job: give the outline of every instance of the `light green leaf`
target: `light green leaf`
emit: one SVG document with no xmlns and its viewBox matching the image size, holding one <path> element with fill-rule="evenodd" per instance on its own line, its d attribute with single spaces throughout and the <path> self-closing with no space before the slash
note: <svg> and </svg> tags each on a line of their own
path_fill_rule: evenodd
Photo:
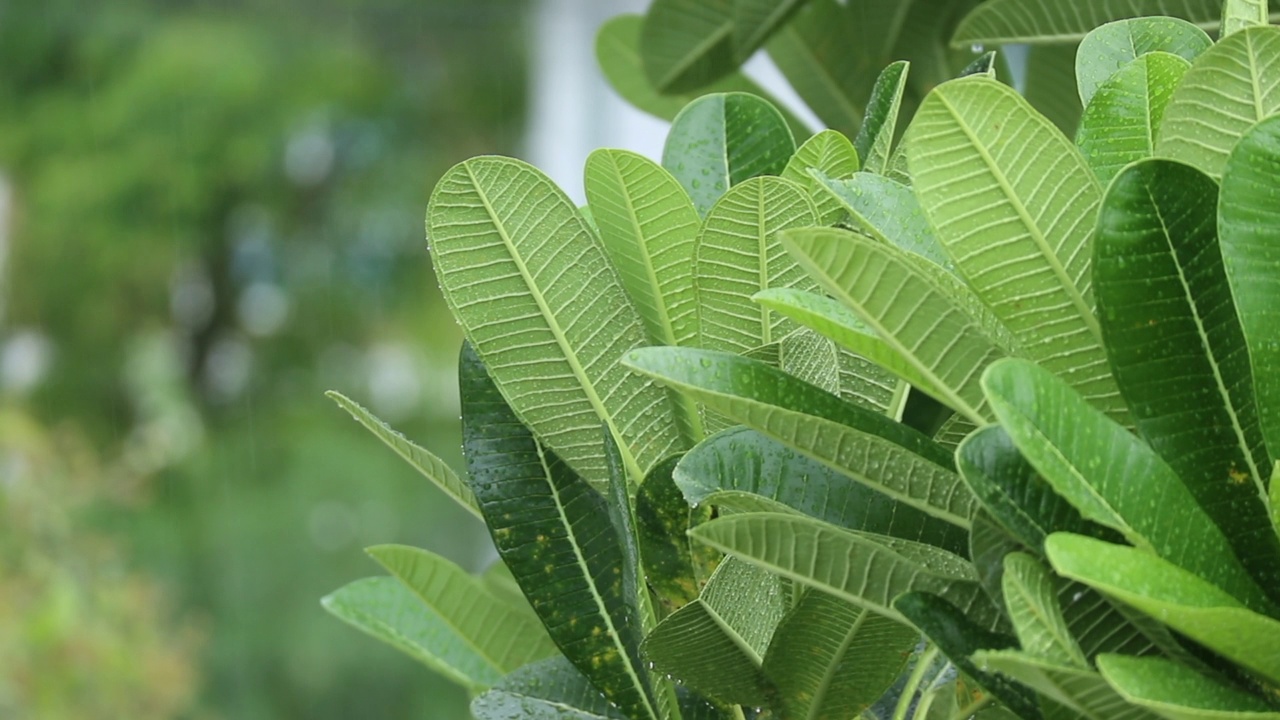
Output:
<svg viewBox="0 0 1280 720">
<path fill-rule="evenodd" d="M 662 163 L 686 190 L 699 214 L 704 216 L 730 187 L 757 176 L 780 174 L 795 151 L 795 142 L 784 118 L 774 106 L 762 98 L 744 93 L 720 93 L 700 97 L 686 106 L 674 120 L 665 142 Z"/>
<path fill-rule="evenodd" d="M 836 199 L 851 217 L 852 224 L 855 229 L 871 237 L 917 255 L 954 272 L 954 266 L 939 242 L 912 189 L 892 179 L 867 172 L 860 172 L 847 179 L 838 179 L 820 175 L 815 177 L 827 194 Z"/>
<path fill-rule="evenodd" d="M 1142 17 L 1111 22 L 1091 30 L 1080 44 L 1076 57 L 1076 80 L 1082 104 L 1087 107 L 1099 87 L 1123 67 L 1138 58 L 1149 53 L 1158 52 L 1173 54 L 1191 63 L 1214 43 L 1203 29 L 1182 19 L 1167 17 Z"/>
<path fill-rule="evenodd" d="M 1004 572 L 1002 578 L 1003 597 L 1009 616 L 1024 652 L 1034 657 L 1071 667 L 1088 669 L 1089 665 L 1083 653 L 1072 636 L 1057 600 L 1057 592 L 1051 575 L 1035 558 L 1024 553 L 1012 553 L 1004 557 Z"/>
<path fill-rule="evenodd" d="M 729 558 L 718 567 L 700 597 L 669 616 L 645 639 L 641 649 L 659 672 L 674 677 L 684 685 L 714 700 L 730 704 L 764 705 L 767 699 L 768 684 L 761 669 L 762 659 L 785 609 L 777 578 L 754 566 Z"/>
<path fill-rule="evenodd" d="M 1013 650 L 981 651 L 973 659 L 984 670 L 998 672 L 1022 682 L 1073 711 L 1086 720 L 1161 720 L 1158 716 L 1138 706 L 1130 705 L 1096 672 L 1087 668 L 1079 668 Z"/>
<path fill-rule="evenodd" d="M 806 328 L 797 328 L 778 341 L 779 361 L 778 367 L 785 372 L 834 394 L 839 394 L 840 390 L 839 364 L 837 354 L 837 347 L 828 339 Z M 883 406 L 871 408 L 881 412 Z"/>
<path fill-rule="evenodd" d="M 1109 374 L 1094 309 L 1087 247 L 1101 195 L 1099 184 L 1074 146 L 1010 87 L 977 76 L 947 83 L 935 89 L 922 105 L 908 134 L 908 157 L 914 188 L 944 247 L 974 292 L 1019 340 L 1023 355 L 1065 378 L 1092 403 L 1123 422 L 1127 411 Z"/>
<path fill-rule="evenodd" d="M 708 214 L 697 241 L 693 275 L 697 309 L 698 347 L 741 353 L 780 340 L 797 327 L 792 321 L 775 316 L 750 300 L 755 292 L 772 287 L 798 287 L 809 289 L 817 287 L 776 241 L 777 232 L 789 228 L 810 226 L 818 223 L 815 207 L 802 187 L 782 178 L 765 177 L 752 179 L 734 187 L 719 200 Z"/>
<path fill-rule="evenodd" d="M 898 420 L 909 389 L 908 385 L 897 376 L 865 357 L 841 346 L 836 346 L 840 397 L 845 400 L 876 411 Z"/>
<path fill-rule="evenodd" d="M 695 539 L 781 576 L 831 593 L 862 607 L 901 621 L 902 617 L 892 606 L 893 598 L 913 589 L 936 593 L 964 609 L 974 621 L 988 628 L 998 627 L 1004 620 L 983 592 L 969 563 L 958 556 L 928 545 L 873 534 L 845 530 L 814 519 L 791 514 L 771 513 L 743 513 L 717 518 L 689 531 Z"/>
<path fill-rule="evenodd" d="M 1225 0 L 1224 4 L 1220 36 L 1224 38 L 1236 32 L 1255 26 L 1266 26 L 1268 22 L 1268 3 L 1264 0 Z"/>
<path fill-rule="evenodd" d="M 1108 654 L 1099 657 L 1097 663 L 1100 674 L 1129 702 L 1145 707 L 1169 720 L 1280 720 L 1280 714 L 1259 699 L 1203 675 L 1181 664 L 1162 658 L 1148 657 L 1142 658 Z"/>
<path fill-rule="evenodd" d="M 1272 118 L 1260 123 L 1246 134 L 1231 154 L 1222 183 L 1218 220 L 1222 258 L 1248 349 L 1261 428 L 1271 459 L 1280 458 L 1280 344 L 1277 331 L 1280 327 L 1280 279 L 1275 270 L 1280 254 L 1277 249 L 1280 241 L 1280 218 L 1277 214 L 1279 191 L 1276 182 L 1280 159 L 1280 119 Z M 1258 31 L 1246 30 L 1227 40 L 1249 36 Z"/>
<path fill-rule="evenodd" d="M 638 480 L 651 465 L 683 446 L 679 428 L 668 411 L 667 393 L 633 376 L 616 364 L 621 352 L 646 344 L 643 326 L 602 249 L 569 199 L 545 175 L 521 161 L 482 156 L 453 167 L 439 182 L 429 205 L 427 228 L 434 266 L 447 303 L 520 420 L 582 476 L 601 484 L 607 475 L 599 449 L 600 426 L 603 422 L 620 441 L 630 476 Z M 663 408 L 661 422 L 652 421 L 657 408 Z"/>
<path fill-rule="evenodd" d="M 627 365 L 689 395 L 702 404 L 779 441 L 898 500 L 967 529 L 974 507 L 974 498 L 963 489 L 961 479 L 950 469 L 951 459 L 947 452 L 919 433 L 878 414 L 853 405 L 758 362 L 729 354 L 682 348 L 651 348 L 630 353 Z"/>
<path fill-rule="evenodd" d="M 640 15 L 624 14 L 608 19 L 596 34 L 595 51 L 597 62 L 610 86 L 625 100 L 642 111 L 667 121 L 673 120 L 684 107 L 702 94 L 738 92 L 749 93 L 766 99 L 778 106 L 769 94 L 739 72 L 733 72 L 697 91 L 683 94 L 661 94 L 653 86 L 644 73 L 639 47 L 641 29 L 645 19 Z M 807 126 L 784 107 L 779 107 L 793 133 L 801 137 L 809 132 Z"/>
<path fill-rule="evenodd" d="M 1163 115 L 1176 87 L 1190 67 L 1188 62 L 1177 56 L 1161 52 L 1147 54 L 1125 66 L 1100 85 L 1082 117 L 1076 141 L 1089 164 L 1103 184 L 1108 183 L 1126 164 L 1154 156 L 1157 135 Z"/>
<path fill-rule="evenodd" d="M 1280 621 L 1248 610 L 1232 596 L 1198 576 L 1147 552 L 1066 533 L 1057 533 L 1046 540 L 1046 550 L 1050 561 L 1057 573 L 1095 587 L 1100 591 L 1148 614 L 1230 660 L 1275 682 L 1280 680 Z"/>
<path fill-rule="evenodd" d="M 778 691 L 773 704 L 780 717 L 813 720 L 847 720 L 869 707 L 893 685 L 919 639 L 919 633 L 911 627 L 858 607 L 841 599 L 818 590 L 810 590 L 783 620 L 770 643 L 763 665 L 764 673 Z"/>
<path fill-rule="evenodd" d="M 334 401 L 393 451 L 465 509 L 479 519 L 480 512 L 474 496 L 466 485 L 444 461 L 400 434 L 363 407 L 336 391 L 330 391 L 325 394 Z"/>
<path fill-rule="evenodd" d="M 1214 181 L 1191 166 L 1168 160 L 1151 160 L 1127 167 L 1109 187 L 1095 234 L 1095 286 L 1113 372 L 1146 442 L 1164 459 L 1226 535 L 1241 561 L 1265 587 L 1280 587 L 1280 544 L 1275 540 L 1265 510 L 1267 460 L 1253 395 L 1248 352 L 1219 252 L 1215 225 L 1219 189 Z"/>
<path fill-rule="evenodd" d="M 827 291 L 854 311 L 882 343 L 912 366 L 915 381 L 925 380 L 919 387 L 970 419 L 983 423 L 987 416 L 977 379 L 984 367 L 1004 355 L 981 320 L 966 312 L 964 306 L 954 302 L 952 293 L 939 282 L 939 276 L 927 274 L 919 263 L 910 262 L 903 250 L 839 229 L 810 229 L 783 233 L 781 243 Z M 914 377 L 903 375 L 909 383 Z"/>
<path fill-rule="evenodd" d="M 933 545 L 959 555 L 966 552 L 967 534 L 958 526 L 945 522 L 889 497 L 780 443 L 753 430 L 739 427 L 723 431 L 702 442 L 681 459 L 674 472 L 675 481 L 689 503 L 696 505 L 708 502 L 728 491 L 747 493 L 779 503 L 803 514 L 848 529 L 875 533 Z"/>
<path fill-rule="evenodd" d="M 1024 456 L 1060 494 L 1074 504 L 1086 518 L 1118 530 L 1131 542 L 1207 579 L 1253 608 L 1274 607 L 1244 569 L 1221 530 L 1213 523 L 1178 476 L 1145 443 L 1089 405 L 1061 380 L 1033 363 L 1007 358 L 990 366 L 981 381 L 999 421 Z"/>
<path fill-rule="evenodd" d="M 650 7 L 642 29 L 640 44 L 645 73 L 655 88 L 664 93 L 673 93 L 694 91 L 734 70 L 754 52 L 769 36 L 805 0 L 785 0 L 778 2 L 758 0 L 656 0 Z"/>
<path fill-rule="evenodd" d="M 630 717 L 657 720 L 659 713 L 638 649 L 642 624 L 624 591 L 623 570 L 629 560 L 605 499 L 549 450 L 541 445 L 510 409 L 469 344 L 464 346 L 459 363 L 464 449 L 471 484 L 499 554 L 512 573 L 557 646 L 579 671 Z"/>
<path fill-rule="evenodd" d="M 1111 21 L 1148 16 L 1170 16 L 1187 20 L 1206 30 L 1217 29 L 1223 0 L 1076 0 L 1070 3 L 1052 3 L 1041 0 L 989 0 L 967 16 L 957 28 L 951 44 L 956 47 L 980 44 L 1028 43 L 1033 44 L 1072 43 L 1080 41 L 1092 30 Z"/>
<path fill-rule="evenodd" d="M 446 620 L 423 604 L 416 595 L 396 579 L 384 576 L 357 580 L 324 597 L 321 602 L 328 612 L 366 633 L 398 649 L 459 684 L 476 691 L 486 688 L 500 680 L 505 671 L 494 658 L 475 647 Z"/>
<path fill-rule="evenodd" d="M 561 656 L 527 666 L 509 675 L 490 691 L 472 700 L 471 711 L 477 720 L 509 720 L 517 717 L 523 720 L 626 720 L 626 716 L 621 713 L 603 697 L 577 669 Z"/>
<path fill-rule="evenodd" d="M 839 178 L 850 176 L 859 170 L 858 155 L 847 137 L 834 130 L 823 130 L 802 144 L 789 161 L 781 176 L 808 189 L 815 203 L 820 223 L 824 225 L 833 225 L 844 217 L 844 210 L 834 198 L 821 191 L 819 181 L 809 173 L 814 169 L 828 176 Z"/>
<path fill-rule="evenodd" d="M 855 148 L 865 170 L 872 173 L 883 174 L 891 156 L 892 144 L 897 132 L 897 123 L 907 82 L 910 64 L 906 61 L 898 61 L 887 65 L 877 78 L 867 105 L 866 117 L 856 136 Z"/>
<path fill-rule="evenodd" d="M 1280 110 L 1280 27 L 1256 27 L 1240 31 L 1222 40 L 1199 56 L 1176 89 L 1166 109 L 1157 141 L 1157 155 L 1188 162 L 1216 179 L 1221 178 L 1229 153 L 1246 131 L 1260 120 Z"/>
</svg>

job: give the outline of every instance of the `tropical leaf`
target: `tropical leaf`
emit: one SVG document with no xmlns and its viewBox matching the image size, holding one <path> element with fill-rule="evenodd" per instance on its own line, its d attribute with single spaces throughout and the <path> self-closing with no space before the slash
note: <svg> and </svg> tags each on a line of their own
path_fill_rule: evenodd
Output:
<svg viewBox="0 0 1280 720">
<path fill-rule="evenodd" d="M 1275 682 L 1280 680 L 1280 621 L 1248 610 L 1235 598 L 1201 577 L 1147 552 L 1066 533 L 1057 533 L 1046 541 L 1046 550 L 1050 561 L 1057 573 L 1092 586 L 1104 593 L 1140 610 L 1226 658 Z"/>
<path fill-rule="evenodd" d="M 807 272 L 816 278 L 826 291 L 855 311 L 881 342 L 913 367 L 916 379 L 923 378 L 922 389 L 970 419 L 983 423 L 987 416 L 977 378 L 985 366 L 1004 355 L 989 331 L 990 324 L 967 313 L 963 305 L 954 302 L 951 290 L 894 247 L 838 229 L 809 229 L 784 233 L 780 241 Z M 903 376 L 910 383 L 914 378 Z"/>
<path fill-rule="evenodd" d="M 1122 68 L 1138 58 L 1149 53 L 1162 52 L 1179 56 L 1190 63 L 1214 43 L 1203 29 L 1182 19 L 1167 17 L 1141 17 L 1111 22 L 1091 30 L 1080 43 L 1075 67 L 1077 86 L 1082 104 L 1087 107 L 1100 86 Z"/>
<path fill-rule="evenodd" d="M 1016 43 L 1045 44 L 1078 42 L 1094 29 L 1111 21 L 1150 16 L 1170 16 L 1189 21 L 1206 30 L 1217 29 L 1223 7 L 1222 0 L 1077 0 L 1071 3 L 1047 3 L 1042 0 L 989 0 L 965 17 L 956 30 L 951 42 L 956 48 L 976 44 L 1001 44 Z"/>
<path fill-rule="evenodd" d="M 838 179 L 821 175 L 816 177 L 825 193 L 834 198 L 850 216 L 853 227 L 864 234 L 924 258 L 942 267 L 954 271 L 954 266 L 939 242 L 912 189 L 892 179 L 867 172 L 858 172 L 848 178 Z"/>
<path fill-rule="evenodd" d="M 764 674 L 776 689 L 776 698 L 771 702 L 781 718 L 804 718 L 812 720 L 847 720 L 870 706 L 893 685 L 919 639 L 919 633 L 911 627 L 853 605 L 841 599 L 818 590 L 810 590 L 778 625 L 763 662 Z"/>
<path fill-rule="evenodd" d="M 915 190 L 940 240 L 971 287 L 1019 340 L 1024 355 L 1063 377 L 1094 404 L 1120 421 L 1127 417 L 1124 405 L 1109 374 L 1094 309 L 1087 246 L 1101 194 L 1097 181 L 1074 146 L 1011 88 L 984 78 L 967 78 L 938 86 L 923 103 L 907 136 L 908 160 Z M 958 176 L 955 167 L 967 168 Z"/>
<path fill-rule="evenodd" d="M 1103 184 L 1107 184 L 1125 166 L 1132 162 L 1154 156 L 1156 139 L 1163 115 L 1175 89 L 1189 68 L 1189 63 L 1177 56 L 1161 52 L 1148 53 L 1128 64 L 1101 84 L 1082 117 L 1076 141 L 1089 164 Z"/>
<path fill-rule="evenodd" d="M 851 176 L 859 170 L 859 159 L 854 147 L 846 136 L 834 130 L 823 130 L 804 142 L 788 162 L 781 177 L 808 189 L 815 203 L 820 223 L 824 225 L 833 225 L 844 217 L 844 210 L 837 201 L 821 191 L 819 182 L 809 171 L 816 170 L 828 176 L 839 178 Z"/>
<path fill-rule="evenodd" d="M 1057 592 L 1051 575 L 1036 558 L 1024 553 L 1012 553 L 1005 556 L 1002 583 L 1004 603 L 1023 651 L 1034 657 L 1071 667 L 1088 669 L 1089 665 L 1082 651 L 1072 636 L 1057 600 Z"/>
<path fill-rule="evenodd" d="M 960 72 L 956 77 L 965 77 L 977 75 L 985 75 L 992 79 L 999 79 L 996 71 L 997 51 L 993 50 L 981 55 Z"/>
<path fill-rule="evenodd" d="M 602 249 L 568 197 L 538 170 L 517 160 L 481 156 L 457 165 L 441 179 L 431 198 L 427 223 L 433 261 L 446 301 L 510 405 L 537 437 L 585 478 L 600 483 L 608 476 L 599 451 L 599 428 L 603 422 L 619 440 L 628 472 L 637 482 L 648 468 L 683 445 L 679 429 L 670 415 L 666 393 L 623 370 L 616 362 L 620 352 L 646 344 L 643 326 Z"/>
<path fill-rule="evenodd" d="M 678 182 L 659 165 L 639 155 L 621 150 L 596 150 L 587 160 L 585 171 L 585 191 L 605 250 L 643 323 L 650 345 L 692 345 L 697 335 L 696 299 L 693 289 L 693 258 L 701 219 Z M 702 437 L 701 423 L 696 407 L 672 398 L 682 431 L 689 446 Z"/>
<path fill-rule="evenodd" d="M 663 93 L 692 92 L 729 73 L 750 56 L 788 16 L 806 0 L 715 0 L 711 2 L 695 0 L 656 0 L 650 7 L 642 29 L 640 47 L 645 73 L 653 86 Z"/>
<path fill-rule="evenodd" d="M 839 394 L 842 399 L 884 414 L 895 419 L 899 419 L 910 387 L 897 376 L 865 357 L 841 346 L 837 346 L 837 369 L 839 377 Z"/>
<path fill-rule="evenodd" d="M 653 348 L 632 353 L 627 360 L 628 366 L 693 397 L 697 401 L 784 444 L 898 500 L 967 529 L 975 505 L 972 496 L 963 490 L 960 478 L 950 469 L 951 457 L 923 435 L 874 412 L 853 405 L 761 363 L 729 354 L 681 348 Z"/>
<path fill-rule="evenodd" d="M 1225 0 L 1223 10 L 1220 36 L 1224 38 L 1238 31 L 1257 26 L 1266 26 L 1268 22 L 1268 4 L 1266 0 Z"/>
<path fill-rule="evenodd" d="M 1254 399 L 1246 345 L 1218 248 L 1216 226 L 1218 188 L 1214 181 L 1191 166 L 1167 160 L 1151 160 L 1126 168 L 1108 190 L 1095 234 L 1095 285 L 1103 328 L 1114 374 L 1144 438 L 1183 481 L 1204 510 L 1226 534 L 1237 555 L 1264 587 L 1280 587 L 1280 544 L 1273 535 L 1265 508 L 1267 462 Z"/>
<path fill-rule="evenodd" d="M 845 530 L 823 522 L 790 513 L 737 513 L 718 518 L 689 531 L 695 539 L 785 578 L 831 593 L 864 608 L 899 620 L 903 618 L 892 606 L 893 600 L 902 593 L 914 590 L 936 593 L 964 610 L 974 622 L 989 629 L 998 627 L 1005 621 L 983 592 L 968 561 L 933 546 L 867 533 Z"/>
<path fill-rule="evenodd" d="M 897 132 L 897 123 L 907 82 L 910 64 L 904 60 L 888 64 L 881 72 L 872 88 L 865 119 L 856 136 L 854 146 L 865 170 L 872 173 L 883 174 L 891 156 L 892 144 Z"/>
<path fill-rule="evenodd" d="M 1179 663 L 1162 658 L 1140 658 L 1109 654 L 1098 657 L 1098 670 L 1109 684 L 1129 702 L 1145 707 L 1163 717 L 1173 720 L 1280 720 L 1280 714 L 1260 699 L 1201 674 Z"/>
<path fill-rule="evenodd" d="M 817 287 L 775 239 L 776 233 L 787 228 L 811 226 L 818 222 L 815 206 L 801 186 L 781 178 L 767 177 L 752 179 L 734 187 L 721 198 L 709 212 L 697 241 L 694 272 L 699 347 L 740 353 L 780 340 L 797 326 L 786 318 L 775 317 L 749 299 L 755 292 L 772 287 Z"/>
<path fill-rule="evenodd" d="M 959 555 L 966 553 L 967 534 L 958 526 L 945 522 L 876 491 L 753 430 L 739 427 L 717 433 L 687 453 L 675 468 L 674 481 L 690 504 L 699 505 L 726 491 L 746 492 L 774 501 L 803 514 L 847 529 L 865 531 L 933 545 Z"/>
<path fill-rule="evenodd" d="M 1271 457 L 1280 458 L 1280 347 L 1275 341 L 1280 323 L 1280 281 L 1275 272 L 1277 242 L 1280 237 L 1280 218 L 1277 214 L 1277 189 L 1275 180 L 1280 161 L 1280 118 L 1262 121 L 1242 139 L 1231 155 L 1223 180 L 1219 206 L 1220 243 L 1223 262 L 1236 304 L 1250 359 L 1261 428 Z M 1246 37 L 1256 31 L 1247 30 L 1230 38 Z"/>
<path fill-rule="evenodd" d="M 1000 525 L 996 519 L 984 508 L 974 516 L 969 536 L 969 556 L 981 583 L 989 598 L 998 605 L 1003 604 L 1003 590 L 1004 556 L 1024 549 L 1024 545 Z"/>
<path fill-rule="evenodd" d="M 393 577 L 382 576 L 357 580 L 324 597 L 321 602 L 328 612 L 360 630 L 398 649 L 459 684 L 474 691 L 482 690 L 499 681 L 506 670 L 498 664 L 499 660 L 479 648 L 474 647 L 453 625 L 422 603 L 418 596 Z"/>
<path fill-rule="evenodd" d="M 408 439 L 358 404 L 336 391 L 330 391 L 325 394 L 336 403 L 410 465 L 474 516 L 480 517 L 479 507 L 469 488 L 443 460 Z"/>
<path fill-rule="evenodd" d="M 1212 522 L 1177 475 L 1145 443 L 1095 409 L 1057 377 L 1030 361 L 1008 359 L 992 364 L 981 381 L 997 417 L 1022 454 L 1061 495 L 1073 503 L 1086 518 L 1120 531 L 1126 540 L 1212 582 L 1251 607 L 1271 609 L 1274 605 L 1250 578 L 1218 526 Z"/>
<path fill-rule="evenodd" d="M 1157 141 L 1157 155 L 1188 162 L 1216 179 L 1221 178 L 1229 153 L 1247 130 L 1259 121 L 1280 110 L 1280 27 L 1256 27 L 1240 31 L 1222 40 L 1199 56 L 1176 89 L 1166 109 Z"/>
<path fill-rule="evenodd" d="M 477 720 L 508 720 L 516 717 L 529 720 L 626 720 L 626 716 L 617 709 L 570 663 L 564 657 L 555 657 L 522 668 L 503 679 L 496 687 L 472 700 L 471 711 Z"/>
<path fill-rule="evenodd" d="M 673 457 L 664 461 L 653 469 L 638 490 L 636 505 L 638 537 L 649 585 L 659 600 L 668 611 L 677 609 L 697 598 L 704 576 L 699 571 L 703 564 L 695 561 L 697 544 L 692 546 L 686 535 L 688 529 L 710 518 L 711 506 L 691 507 L 673 480 L 678 458 Z"/>
<path fill-rule="evenodd" d="M 780 174 L 795 151 L 795 140 L 783 117 L 774 106 L 762 98 L 744 93 L 719 93 L 700 97 L 687 105 L 674 120 L 664 145 L 663 164 L 686 190 L 699 214 L 703 217 L 730 187 L 757 176 Z"/>
<path fill-rule="evenodd" d="M 831 340 L 806 328 L 799 328 L 784 336 L 778 343 L 779 353 L 779 369 L 802 380 L 834 394 L 840 394 L 840 378 L 837 348 Z M 879 412 L 883 407 L 873 407 Z"/>
<path fill-rule="evenodd" d="M 472 485 L 496 548 L 560 650 L 605 696 L 631 717 L 657 719 L 659 715 L 638 650 L 640 625 L 624 592 L 623 569 L 628 561 L 604 498 L 541 443 L 523 426 L 507 404 L 469 344 L 464 346 L 459 365 L 463 422 L 463 446 Z"/>
<path fill-rule="evenodd" d="M 657 671 L 676 678 L 684 685 L 714 700 L 731 704 L 764 705 L 767 699 L 769 685 L 760 667 L 766 650 L 785 609 L 777 578 L 754 566 L 729 558 L 719 566 L 698 598 L 666 618 L 644 641 L 642 649 Z"/>
<path fill-rule="evenodd" d="M 610 86 L 625 100 L 642 111 L 666 121 L 672 121 L 685 106 L 701 95 L 709 93 L 748 93 L 764 98 L 777 106 L 795 135 L 800 136 L 808 133 L 808 127 L 792 113 L 772 99 L 770 95 L 740 72 L 733 72 L 696 91 L 683 94 L 661 94 L 650 82 L 644 72 L 639 47 L 641 31 L 644 19 L 641 15 L 625 14 L 608 19 L 596 34 L 595 51 L 597 62 Z"/>
<path fill-rule="evenodd" d="M 977 652 L 1017 647 L 1017 639 L 1003 633 L 994 632 L 977 624 L 969 614 L 941 597 L 924 592 L 911 592 L 898 597 L 894 603 L 895 608 L 926 635 L 946 656 L 951 662 L 1024 720 L 1039 720 L 1042 716 L 1032 690 L 1004 676 L 984 671 L 972 661 L 972 657 Z"/>
<path fill-rule="evenodd" d="M 1061 704 L 1086 720 L 1160 720 L 1159 716 L 1139 706 L 1131 705 L 1110 686 L 1097 672 L 1087 668 L 1074 667 L 1063 663 L 1012 650 L 984 651 L 975 654 L 974 662 L 987 671 L 998 672 L 1021 682 Z"/>
</svg>

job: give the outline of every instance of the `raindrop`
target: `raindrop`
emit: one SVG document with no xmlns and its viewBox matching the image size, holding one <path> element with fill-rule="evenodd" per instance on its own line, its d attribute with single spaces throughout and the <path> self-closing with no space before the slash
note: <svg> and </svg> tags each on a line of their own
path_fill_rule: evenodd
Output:
<svg viewBox="0 0 1280 720">
<path fill-rule="evenodd" d="M 984 45 L 981 43 L 975 43 L 971 45 L 971 51 L 976 54 L 980 54 L 980 53 L 984 52 Z"/>
</svg>

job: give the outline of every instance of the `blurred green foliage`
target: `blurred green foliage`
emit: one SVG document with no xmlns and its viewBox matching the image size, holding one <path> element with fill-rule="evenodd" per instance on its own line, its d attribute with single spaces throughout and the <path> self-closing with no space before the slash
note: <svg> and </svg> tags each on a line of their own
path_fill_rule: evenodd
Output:
<svg viewBox="0 0 1280 720">
<path fill-rule="evenodd" d="M 66 532 L 112 538 L 129 573 L 148 572 L 162 583 L 141 592 L 172 596 L 185 618 L 206 630 L 195 676 L 176 684 L 155 670 L 150 683 L 202 690 L 192 712 L 237 718 L 460 717 L 466 702 L 452 687 L 326 617 L 315 599 L 347 579 L 374 569 L 358 548 L 382 541 L 429 546 L 471 568 L 487 560 L 482 528 L 453 508 L 321 395 L 333 387 L 365 403 L 447 459 L 457 457 L 455 365 L 460 336 L 436 295 L 422 237 L 422 216 L 429 190 L 443 170 L 466 156 L 511 151 L 524 123 L 524 4 L 509 0 L 265 0 L 249 2 L 49 0 L 0 4 L 0 173 L 14 189 L 7 264 L 0 278 L 0 343 L 31 333 L 47 339 L 52 362 L 34 388 L 4 388 L 0 403 L 48 428 L 80 437 L 111 468 L 102 482 L 115 489 L 87 501 Z M 121 638 L 143 630 L 87 605 L 68 617 L 80 627 L 118 628 Z M 97 707 L 99 695 L 69 693 L 68 714 Z M 23 670 L 0 654 L 0 688 Z M 38 498 L 59 514 L 72 499 L 53 491 Z M 2 543 L 47 542 L 4 528 Z M 52 575 L 26 578 L 52 593 Z M 82 554 L 76 550 L 49 562 L 64 567 Z M 194 646 L 180 643 L 166 651 L 190 655 Z M 0 590 L 0 607 L 10 607 L 8 585 Z"/>
</svg>

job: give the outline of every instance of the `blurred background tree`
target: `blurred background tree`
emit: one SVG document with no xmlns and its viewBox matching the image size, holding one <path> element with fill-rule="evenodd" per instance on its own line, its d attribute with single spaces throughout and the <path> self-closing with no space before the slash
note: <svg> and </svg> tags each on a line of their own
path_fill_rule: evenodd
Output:
<svg viewBox="0 0 1280 720">
<path fill-rule="evenodd" d="M 9 717 L 459 718 L 467 713 L 459 691 L 326 616 L 317 600 L 327 591 L 374 569 L 359 548 L 384 541 L 431 547 L 474 569 L 489 561 L 482 528 L 451 507 L 321 395 L 339 388 L 448 459 L 457 457 L 455 365 L 460 336 L 438 299 L 422 239 L 422 215 L 430 188 L 448 166 L 474 154 L 515 151 L 525 116 L 525 3 L 509 0 L 155 0 L 0 2 L 0 418 L 0 714 Z"/>
</svg>

